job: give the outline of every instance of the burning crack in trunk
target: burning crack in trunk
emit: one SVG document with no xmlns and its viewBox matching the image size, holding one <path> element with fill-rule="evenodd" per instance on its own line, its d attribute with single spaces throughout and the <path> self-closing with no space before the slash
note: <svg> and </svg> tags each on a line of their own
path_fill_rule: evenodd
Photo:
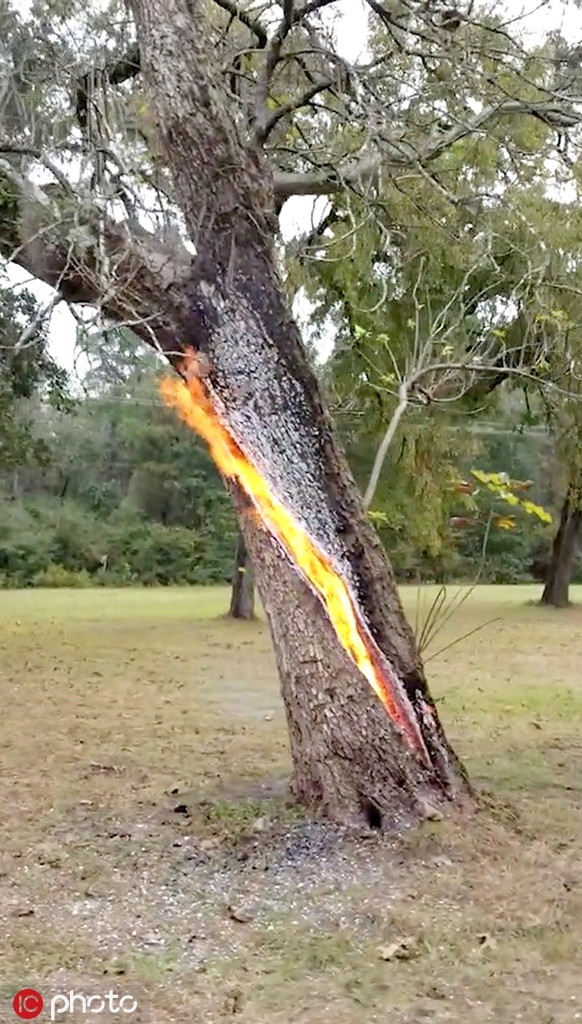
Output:
<svg viewBox="0 0 582 1024">
<path fill-rule="evenodd" d="M 316 544 L 271 490 L 267 482 L 244 452 L 217 411 L 204 368 L 199 365 L 196 355 L 191 349 L 185 357 L 182 369 L 184 380 L 166 377 L 161 383 L 160 390 L 165 403 L 176 410 L 181 419 L 205 440 L 217 467 L 224 476 L 236 482 L 252 503 L 263 525 L 282 547 L 294 566 L 320 598 L 340 642 L 380 700 L 394 725 L 406 738 L 413 751 L 430 767 L 431 762 L 414 709 L 402 684 L 390 663 L 376 643 L 366 623 L 349 586 L 334 568 L 331 559 L 317 548 Z"/>
</svg>

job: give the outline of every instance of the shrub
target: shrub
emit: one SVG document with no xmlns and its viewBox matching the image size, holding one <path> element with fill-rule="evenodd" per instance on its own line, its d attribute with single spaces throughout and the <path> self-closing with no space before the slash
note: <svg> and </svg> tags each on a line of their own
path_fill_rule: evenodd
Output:
<svg viewBox="0 0 582 1024">
<path fill-rule="evenodd" d="M 181 526 L 169 526 L 149 521 L 130 510 L 118 510 L 107 521 L 79 507 L 76 503 L 45 500 L 25 504 L 8 502 L 0 503 L 0 586 L 71 586 L 106 585 L 124 586 L 140 583 L 150 585 L 221 583 L 230 579 L 234 554 L 235 539 L 231 523 L 214 522 L 209 530 L 194 530 Z"/>
<path fill-rule="evenodd" d="M 36 587 L 53 588 L 85 588 L 93 585 L 93 579 L 87 570 L 73 570 L 67 569 L 59 564 L 50 564 L 48 567 L 35 575 L 32 580 L 32 585 Z"/>
</svg>

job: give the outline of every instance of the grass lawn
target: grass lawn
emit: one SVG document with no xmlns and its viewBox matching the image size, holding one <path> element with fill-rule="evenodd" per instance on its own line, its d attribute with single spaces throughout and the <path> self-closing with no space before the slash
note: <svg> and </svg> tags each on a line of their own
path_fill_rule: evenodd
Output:
<svg viewBox="0 0 582 1024">
<path fill-rule="evenodd" d="M 559 612 L 535 607 L 536 587 L 480 587 L 455 614 L 426 653 L 431 683 L 449 736 L 477 785 L 490 794 L 475 819 L 427 823 L 417 831 L 389 839 L 333 835 L 329 828 L 305 821 L 284 795 L 289 766 L 285 724 L 266 625 L 225 622 L 228 593 L 225 589 L 105 590 L 0 592 L 1 697 L 0 1022 L 14 1022 L 11 997 L 19 987 L 102 990 L 110 981 L 141 985 L 151 1004 L 151 1024 L 218 1022 L 235 1016 L 241 1024 L 412 1024 L 423 1020 L 459 1024 L 568 1024 L 582 1018 L 582 606 Z M 416 618 L 417 593 L 412 588 L 403 595 L 411 620 Z M 438 648 L 485 623 L 490 623 L 439 655 Z M 425 590 L 421 602 L 421 619 L 435 591 Z M 385 959 L 402 938 L 408 941 L 401 954 Z M 128 1020 L 144 1021 L 143 1007 Z"/>
</svg>

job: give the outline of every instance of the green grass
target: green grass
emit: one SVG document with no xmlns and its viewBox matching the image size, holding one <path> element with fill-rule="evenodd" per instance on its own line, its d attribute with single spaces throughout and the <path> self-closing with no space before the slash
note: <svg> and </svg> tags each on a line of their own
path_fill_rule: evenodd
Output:
<svg viewBox="0 0 582 1024">
<path fill-rule="evenodd" d="M 0 722 L 0 814 L 4 824 L 0 868 L 1 991 L 0 1021 L 13 1019 L 2 1003 L 11 979 L 49 984 L 89 977 L 94 985 L 117 971 L 149 989 L 155 1024 L 182 1019 L 216 1022 L 236 1013 L 242 1024 L 360 1024 L 377 1021 L 405 1024 L 423 1020 L 571 1024 L 581 1012 L 582 846 L 582 606 L 558 612 L 535 606 L 538 587 L 478 587 L 425 652 L 431 685 L 448 735 L 479 787 L 490 794 L 471 820 L 432 822 L 397 839 L 352 851 L 362 875 L 323 874 L 314 889 L 278 895 L 277 876 L 231 857 L 243 837 L 276 819 L 285 829 L 299 818 L 284 796 L 289 763 L 286 729 L 266 624 L 226 622 L 226 589 L 1 591 L 2 716 Z M 416 939 L 416 957 L 385 962 L 380 951 L 403 936 Z M 411 622 L 416 618 L 417 592 L 413 587 L 402 592 Z M 227 905 L 251 902 L 251 914 L 234 921 Z M 425 615 L 436 590 L 423 590 L 420 619 Z"/>
</svg>

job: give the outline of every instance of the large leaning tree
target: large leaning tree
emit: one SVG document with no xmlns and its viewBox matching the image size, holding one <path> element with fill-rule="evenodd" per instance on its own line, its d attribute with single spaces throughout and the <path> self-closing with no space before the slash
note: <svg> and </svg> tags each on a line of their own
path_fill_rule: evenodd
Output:
<svg viewBox="0 0 582 1024">
<path fill-rule="evenodd" d="M 295 795 L 339 820 L 363 820 L 378 827 L 423 817 L 435 803 L 470 799 L 464 772 L 443 735 L 410 628 L 405 620 L 388 560 L 366 516 L 286 299 L 277 259 L 278 213 L 292 196 L 330 196 L 332 203 L 322 216 L 333 218 L 333 196 L 349 192 L 373 196 L 388 175 L 404 190 L 427 180 L 451 201 L 471 208 L 470 182 L 455 193 L 456 169 L 469 139 L 491 137 L 491 157 L 511 169 L 511 150 L 523 144 L 513 126 L 518 115 L 534 125 L 550 159 L 558 141 L 561 155 L 582 114 L 577 101 L 579 55 L 556 36 L 531 52 L 498 16 L 448 5 L 367 0 L 373 31 L 387 31 L 390 42 L 383 56 L 348 62 L 337 47 L 332 23 L 338 0 L 288 0 L 258 4 L 232 0 L 133 0 L 131 21 L 120 3 L 93 10 L 73 3 L 34 7 L 28 20 L 2 9 L 3 82 L 0 121 L 0 233 L 2 254 L 48 285 L 77 312 L 90 305 L 99 319 L 128 326 L 165 356 L 185 381 L 168 393 L 186 418 L 206 436 L 232 491 L 272 632 L 289 726 Z M 478 199 L 493 204 L 501 197 L 493 190 Z"/>
</svg>

